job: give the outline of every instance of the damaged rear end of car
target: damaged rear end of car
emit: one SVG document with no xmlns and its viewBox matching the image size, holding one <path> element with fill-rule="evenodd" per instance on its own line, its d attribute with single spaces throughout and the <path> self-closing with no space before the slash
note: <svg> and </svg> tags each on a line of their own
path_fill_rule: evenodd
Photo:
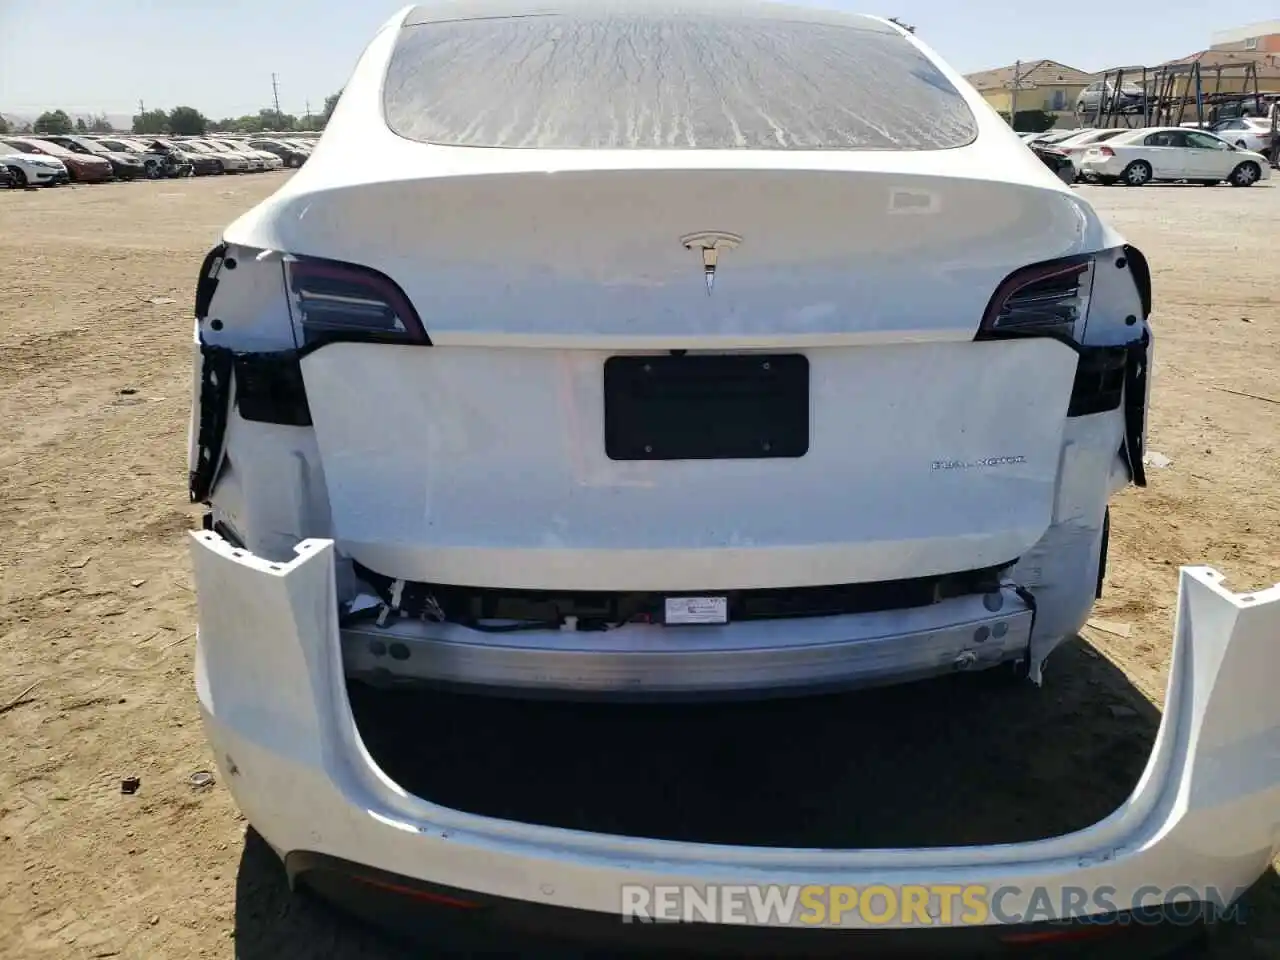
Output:
<svg viewBox="0 0 1280 960">
<path fill-rule="evenodd" d="M 457 900 L 457 890 L 605 916 L 626 884 L 731 882 L 744 874 L 780 882 L 949 882 L 1014 876 L 1055 889 L 1090 878 L 1132 885 L 1235 808 L 1248 812 L 1238 848 L 1210 880 L 1243 879 L 1269 856 L 1272 826 L 1261 811 L 1278 778 L 1175 810 L 1204 773 L 1191 730 L 1214 726 L 1224 749 L 1276 728 L 1275 710 L 1238 714 L 1201 663 L 1245 677 L 1277 656 L 1262 639 L 1280 609 L 1269 595 L 1240 599 L 1207 574 L 1187 574 L 1169 710 L 1144 781 L 1117 814 L 1082 833 L 1016 846 L 893 850 L 774 850 L 575 831 L 454 810 L 391 780 L 371 755 L 347 691 L 399 687 L 572 700 L 756 698 L 895 683 L 959 671 L 996 670 L 1040 684 L 1048 655 L 1083 625 L 1104 581 L 1112 495 L 1142 484 L 1152 342 L 1148 263 L 1025 148 L 973 90 L 902 29 L 883 20 L 763 5 L 654 13 L 615 3 L 518 16 L 518 4 L 410 8 L 379 32 L 346 88 L 314 157 L 272 197 L 231 226 L 202 265 L 196 290 L 190 497 L 210 509 L 193 545 L 200 610 L 196 684 L 217 754 L 245 813 L 300 875 L 338 862 L 377 868 L 381 883 Z"/>
</svg>

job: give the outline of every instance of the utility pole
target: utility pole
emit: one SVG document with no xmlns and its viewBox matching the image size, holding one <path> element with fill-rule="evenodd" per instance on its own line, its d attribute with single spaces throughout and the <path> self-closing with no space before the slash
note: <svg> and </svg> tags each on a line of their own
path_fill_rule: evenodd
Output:
<svg viewBox="0 0 1280 960">
<path fill-rule="evenodd" d="M 138 103 L 139 116 L 145 113 L 145 108 L 144 103 L 142 99 L 140 99 Z"/>
<path fill-rule="evenodd" d="M 1020 89 L 1035 89 L 1035 84 L 1031 82 L 1024 83 L 1021 73 L 1021 60 L 1015 62 L 1012 80 L 1003 86 L 1011 90 L 1009 120 L 1010 126 L 1016 133 L 1017 94 Z"/>
<path fill-rule="evenodd" d="M 1017 94 L 1020 81 L 1020 59 L 1015 62 L 1011 93 L 1010 122 L 1011 128 L 1016 130 L 1015 121 L 1017 110 Z"/>
<path fill-rule="evenodd" d="M 278 118 L 281 114 L 279 98 L 278 82 L 278 78 L 277 74 L 273 73 L 272 76 L 273 96 L 275 112 Z"/>
</svg>

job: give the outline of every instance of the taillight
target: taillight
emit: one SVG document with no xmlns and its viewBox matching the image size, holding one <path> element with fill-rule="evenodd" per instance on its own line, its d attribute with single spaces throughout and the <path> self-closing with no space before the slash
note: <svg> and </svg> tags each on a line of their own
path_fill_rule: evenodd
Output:
<svg viewBox="0 0 1280 960">
<path fill-rule="evenodd" d="M 1094 257 L 1085 255 L 1031 265 L 1014 272 L 1000 284 L 988 305 L 979 328 L 978 339 L 1025 335 L 1055 336 L 1075 341 L 1082 330 L 1088 309 L 1093 277 Z"/>
<path fill-rule="evenodd" d="M 1102 146 L 1097 148 L 1099 154 L 1104 157 L 1109 158 L 1116 156 L 1112 148 L 1106 146 Z"/>
<path fill-rule="evenodd" d="M 332 260 L 296 256 L 286 258 L 285 265 L 292 317 L 299 346 L 313 346 L 332 340 L 361 340 L 429 344 L 429 340 L 417 312 L 397 284 L 384 274 L 366 267 Z"/>
</svg>

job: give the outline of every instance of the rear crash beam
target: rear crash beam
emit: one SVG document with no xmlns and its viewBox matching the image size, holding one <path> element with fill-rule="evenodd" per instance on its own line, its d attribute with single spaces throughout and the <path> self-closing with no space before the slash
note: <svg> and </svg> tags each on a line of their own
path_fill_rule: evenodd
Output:
<svg viewBox="0 0 1280 960">
<path fill-rule="evenodd" d="M 496 688 L 562 696 L 646 696 L 773 695 L 803 690 L 840 689 L 991 667 L 1027 659 L 1034 612 L 1012 587 L 1004 587 L 997 591 L 948 599 L 922 607 L 834 616 L 735 621 L 724 625 L 667 626 L 633 623 L 607 631 L 535 630 L 501 633 L 480 632 L 461 624 L 406 618 L 389 621 L 384 628 L 367 621 L 340 631 L 346 674 L 374 683 L 421 682 Z"/>
</svg>

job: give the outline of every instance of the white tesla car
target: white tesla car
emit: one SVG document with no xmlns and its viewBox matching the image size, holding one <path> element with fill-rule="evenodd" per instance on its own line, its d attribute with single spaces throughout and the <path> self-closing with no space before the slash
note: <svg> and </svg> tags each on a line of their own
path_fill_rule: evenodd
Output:
<svg viewBox="0 0 1280 960">
<path fill-rule="evenodd" d="M 1131 131 L 1089 146 L 1077 161 L 1082 177 L 1106 183 L 1120 182 L 1132 186 L 1141 186 L 1154 181 L 1183 181 L 1214 184 L 1226 181 L 1235 186 L 1246 187 L 1270 177 L 1270 162 L 1260 154 L 1241 149 L 1208 132 L 1178 127 L 1156 127 Z"/>
<path fill-rule="evenodd" d="M 819 689 L 999 667 L 1038 682 L 1048 654 L 1083 624 L 1103 580 L 1110 496 L 1142 477 L 1152 296 L 1147 262 L 1041 163 L 968 84 L 911 34 L 883 19 L 773 4 L 480 3 L 413 6 L 396 15 L 366 48 L 311 160 L 274 195 L 232 224 L 202 265 L 197 290 L 189 492 L 210 511 L 192 541 L 198 601 L 197 691 L 225 783 L 295 876 L 501 914 L 546 908 L 615 924 L 627 884 L 784 883 L 1021 883 L 1059 891 L 1073 883 L 1110 882 L 1124 904 L 1144 885 L 1258 876 L 1277 835 L 1276 780 L 1226 748 L 1280 730 L 1280 702 L 1268 695 L 1280 658 L 1273 636 L 1280 597 L 1236 598 L 1208 572 L 1186 573 L 1168 727 L 1134 800 L 1093 830 L 1035 844 L 942 851 L 773 850 L 623 837 L 498 819 L 442 806 L 394 782 L 369 754 L 348 698 L 348 683 L 445 685 L 556 697 L 707 696 Z M 1200 758 L 1201 728 L 1228 752 Z M 1247 702 L 1224 685 L 1250 684 Z"/>
</svg>

